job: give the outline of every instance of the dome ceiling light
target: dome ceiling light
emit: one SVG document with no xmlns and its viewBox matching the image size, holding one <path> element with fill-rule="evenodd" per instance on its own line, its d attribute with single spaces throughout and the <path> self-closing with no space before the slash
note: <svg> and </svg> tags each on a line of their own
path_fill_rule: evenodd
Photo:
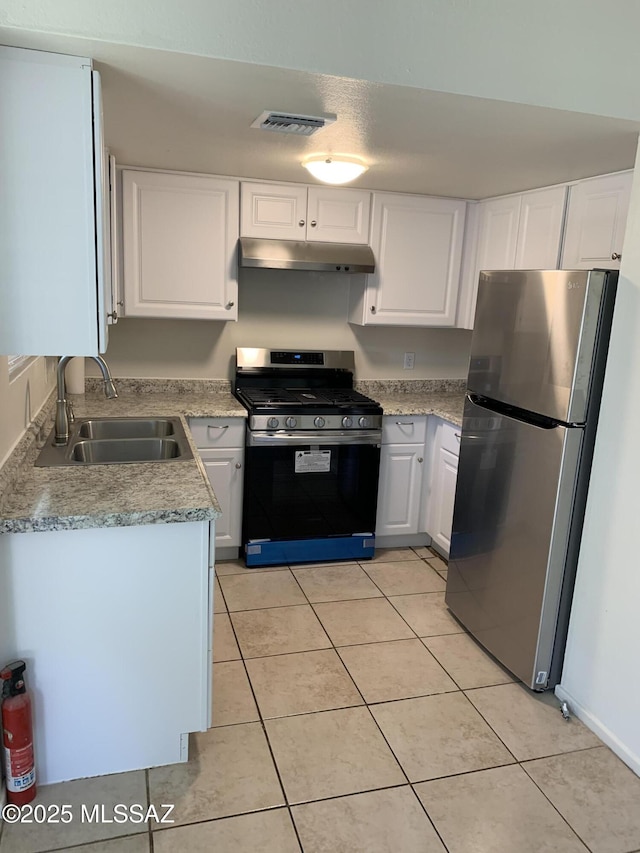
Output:
<svg viewBox="0 0 640 853">
<path fill-rule="evenodd" d="M 323 154 L 307 157 L 300 164 L 305 167 L 313 177 L 322 182 L 332 184 L 343 184 L 354 180 L 366 171 L 369 167 L 359 158 L 354 156 L 338 155 L 336 156 Z"/>
</svg>

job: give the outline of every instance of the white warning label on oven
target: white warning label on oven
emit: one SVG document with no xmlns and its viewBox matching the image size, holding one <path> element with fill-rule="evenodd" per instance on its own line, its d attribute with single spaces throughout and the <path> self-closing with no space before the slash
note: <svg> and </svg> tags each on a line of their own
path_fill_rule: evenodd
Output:
<svg viewBox="0 0 640 853">
<path fill-rule="evenodd" d="M 331 450 L 315 451 L 298 451 L 295 451 L 295 473 L 330 472 L 331 456 Z"/>
</svg>

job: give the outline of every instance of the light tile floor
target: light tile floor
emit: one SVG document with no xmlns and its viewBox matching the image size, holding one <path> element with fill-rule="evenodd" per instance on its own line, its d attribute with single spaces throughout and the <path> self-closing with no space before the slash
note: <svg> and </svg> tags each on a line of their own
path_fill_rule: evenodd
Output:
<svg viewBox="0 0 640 853">
<path fill-rule="evenodd" d="M 145 806 L 175 803 L 173 826 L 117 824 L 0 825 L 0 853 L 74 850 L 78 853 L 205 853 L 444 853 L 558 853 L 638 853 L 640 849 L 640 780 L 575 717 L 565 723 L 552 694 L 532 695 L 484 652 L 447 611 L 443 597 L 446 563 L 426 548 L 379 551 L 371 562 L 248 570 L 239 562 L 222 563 L 217 570 L 214 642 L 214 728 L 191 738 L 189 763 L 52 786 L 39 791 L 37 803 L 70 803 L 78 815 L 82 804 L 141 803 Z"/>
</svg>

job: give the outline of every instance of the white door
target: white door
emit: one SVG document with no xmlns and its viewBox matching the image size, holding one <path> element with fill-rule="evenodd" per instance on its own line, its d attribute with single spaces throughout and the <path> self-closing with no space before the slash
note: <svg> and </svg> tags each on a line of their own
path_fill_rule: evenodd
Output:
<svg viewBox="0 0 640 853">
<path fill-rule="evenodd" d="M 127 317 L 179 318 L 237 320 L 237 273 L 236 248 L 238 232 L 239 181 L 184 174 L 124 170 L 123 175 L 123 235 L 125 312 Z"/>
<path fill-rule="evenodd" d="M 418 533 L 418 527 L 423 466 L 424 444 L 397 444 L 382 446 L 381 454 L 376 531 L 376 536 L 388 536 Z"/>
<path fill-rule="evenodd" d="M 215 522 L 215 548 L 239 547 L 241 537 L 243 475 L 243 449 L 220 449 L 202 449 L 198 451 L 206 470 L 208 478 L 220 505 L 223 514 Z"/>
<path fill-rule="evenodd" d="M 241 217 L 240 230 L 241 236 L 272 239 L 305 240 L 307 220 L 307 186 L 243 182 L 241 186 Z"/>
<path fill-rule="evenodd" d="M 372 220 L 372 247 L 376 261 L 376 272 L 369 276 L 363 320 L 367 324 L 421 326 L 453 326 L 455 322 L 466 203 L 456 200 L 395 194 L 374 194 Z"/>
<path fill-rule="evenodd" d="M 559 263 L 564 213 L 567 190 L 565 186 L 527 193 L 522 196 L 514 269 L 557 269 Z"/>
<path fill-rule="evenodd" d="M 306 239 L 312 241 L 358 244 L 367 244 L 369 239 L 370 206 L 371 194 L 366 191 L 351 189 L 336 189 L 321 187 L 309 187 L 308 192 Z"/>
<path fill-rule="evenodd" d="M 570 187 L 566 229 L 562 257 L 562 269 L 590 269 L 596 267 L 610 269 L 619 269 L 631 189 L 632 172 L 624 172 L 583 181 Z"/>
<path fill-rule="evenodd" d="M 476 268 L 476 281 L 481 270 L 510 269 L 514 268 L 522 197 L 518 195 L 484 201 L 480 203 L 478 248 Z"/>
<path fill-rule="evenodd" d="M 433 540 L 446 555 L 449 553 L 452 527 L 458 464 L 458 457 L 443 447 L 439 447 L 436 455 L 433 475 L 433 486 L 430 498 L 431 516 L 429 533 Z"/>
</svg>

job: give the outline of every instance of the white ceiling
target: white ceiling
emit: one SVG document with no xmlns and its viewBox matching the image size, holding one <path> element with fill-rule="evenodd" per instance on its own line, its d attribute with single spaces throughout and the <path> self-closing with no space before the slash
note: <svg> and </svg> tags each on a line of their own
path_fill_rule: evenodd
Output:
<svg viewBox="0 0 640 853">
<path fill-rule="evenodd" d="M 121 164 L 309 183 L 310 178 L 298 162 L 310 153 L 360 154 L 371 167 L 353 186 L 477 199 L 633 167 L 640 123 L 636 122 L 367 81 L 146 48 L 11 29 L 0 32 L 2 43 L 91 56 L 103 77 L 106 141 Z M 308 139 L 250 129 L 251 122 L 265 109 L 315 114 L 336 113 L 338 122 Z"/>
</svg>

